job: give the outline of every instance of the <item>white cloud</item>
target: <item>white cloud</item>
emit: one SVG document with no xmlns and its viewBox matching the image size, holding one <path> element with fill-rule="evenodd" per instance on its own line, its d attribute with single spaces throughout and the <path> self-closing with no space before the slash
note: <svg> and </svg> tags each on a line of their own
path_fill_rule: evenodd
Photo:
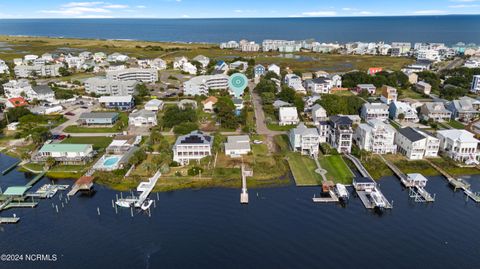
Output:
<svg viewBox="0 0 480 269">
<path fill-rule="evenodd" d="M 113 17 L 112 13 L 115 11 L 120 10 L 125 12 L 129 7 L 128 5 L 118 4 L 114 4 L 106 2 L 96 1 L 92 1 L 88 2 L 71 2 L 61 5 L 58 9 L 41 10 L 36 12 L 47 14 L 54 14 L 63 17 L 86 18 L 108 18 Z"/>
<path fill-rule="evenodd" d="M 420 15 L 435 15 L 446 14 L 446 12 L 442 10 L 435 10 L 431 9 L 433 10 L 418 10 L 413 12 L 413 14 Z"/>
<path fill-rule="evenodd" d="M 42 10 L 39 12 L 49 14 L 70 15 L 83 15 L 86 13 L 110 13 L 111 11 L 107 9 L 102 8 L 90 7 L 75 7 L 71 8 L 54 10 Z"/>
<path fill-rule="evenodd" d="M 143 5 L 137 5 L 136 8 L 140 9 L 144 9 L 147 7 Z"/>
<path fill-rule="evenodd" d="M 450 2 L 456 2 L 467 3 L 479 1 L 477 0 L 450 0 Z"/>
<path fill-rule="evenodd" d="M 182 18 L 190 18 L 190 16 L 186 14 L 181 15 Z"/>
<path fill-rule="evenodd" d="M 61 6 L 66 7 L 88 7 L 100 5 L 104 3 L 105 2 L 70 2 Z"/>
<path fill-rule="evenodd" d="M 480 5 L 476 4 L 461 4 L 457 5 L 452 5 L 448 7 L 450 8 L 468 8 L 477 7 Z"/>
<path fill-rule="evenodd" d="M 337 14 L 337 12 L 335 11 L 312 11 L 308 12 L 305 12 L 301 13 L 301 16 L 321 17 L 326 16 L 336 16 Z"/>
<path fill-rule="evenodd" d="M 358 9 L 355 8 L 345 7 L 341 9 L 344 11 L 354 11 Z"/>
<path fill-rule="evenodd" d="M 114 4 L 111 4 L 103 6 L 103 8 L 112 9 L 125 9 L 129 7 L 128 5 Z"/>
</svg>

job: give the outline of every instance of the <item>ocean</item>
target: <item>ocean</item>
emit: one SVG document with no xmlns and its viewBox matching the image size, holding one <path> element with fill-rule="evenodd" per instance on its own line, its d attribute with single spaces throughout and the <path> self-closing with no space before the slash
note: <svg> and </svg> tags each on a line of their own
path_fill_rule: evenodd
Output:
<svg viewBox="0 0 480 269">
<path fill-rule="evenodd" d="M 108 39 L 128 39 L 158 41 L 196 42 L 220 43 L 224 41 L 246 39 L 260 42 L 264 39 L 282 39 L 293 40 L 314 39 L 321 42 L 381 41 L 388 42 L 402 41 L 411 42 L 442 42 L 450 45 L 460 42 L 480 44 L 480 15 L 451 15 L 449 16 L 414 16 L 392 17 L 345 17 L 323 18 L 271 18 L 225 19 L 6 19 L 0 20 L 0 35 L 19 35 Z"/>
<path fill-rule="evenodd" d="M 293 185 L 273 188 L 250 189 L 250 204 L 240 206 L 239 199 L 240 189 L 221 189 L 183 190 L 163 193 L 151 195 L 156 201 L 156 208 L 152 207 L 151 216 L 136 211 L 132 217 L 129 209 L 119 209 L 117 215 L 112 207 L 112 201 L 119 193 L 96 184 L 96 194 L 92 197 L 76 196 L 62 206 L 58 195 L 49 200 L 42 200 L 35 209 L 15 209 L 2 212 L 0 216 L 10 216 L 14 213 L 22 219 L 17 225 L 4 225 L 0 227 L 1 254 L 32 254 L 57 255 L 57 261 L 29 262 L 0 262 L 0 268 L 69 268 L 73 269 L 96 268 L 273 268 L 330 268 L 334 269 L 381 268 L 397 269 L 424 268 L 448 269 L 461 268 L 473 268 L 480 260 L 480 249 L 478 224 L 480 220 L 480 206 L 465 199 L 463 192 L 454 192 L 443 177 L 430 177 L 426 190 L 436 194 L 436 201 L 431 204 L 414 203 L 408 196 L 408 192 L 395 177 L 388 177 L 379 181 L 380 187 L 388 199 L 393 201 L 394 208 L 380 215 L 364 208 L 359 198 L 351 197 L 350 202 L 344 207 L 334 204 L 314 204 L 311 198 L 320 191 L 319 187 L 298 188 Z M 0 186 L 4 191 L 7 186 L 26 184 L 29 175 L 14 171 L 0 178 Z M 480 175 L 467 179 L 475 190 L 480 190 Z M 1 168 L 14 160 L 0 156 Z M 51 180 L 45 178 L 33 188 L 37 188 Z M 72 180 L 59 180 L 59 184 L 71 184 Z M 51 205 L 59 206 L 59 214 Z M 97 206 L 102 214 L 97 215 Z"/>
</svg>

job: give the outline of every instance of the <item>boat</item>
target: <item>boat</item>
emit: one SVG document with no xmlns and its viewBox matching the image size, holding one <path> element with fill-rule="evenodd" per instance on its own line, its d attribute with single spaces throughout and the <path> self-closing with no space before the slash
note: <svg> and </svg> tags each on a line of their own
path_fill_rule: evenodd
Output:
<svg viewBox="0 0 480 269">
<path fill-rule="evenodd" d="M 115 202 L 115 204 L 121 207 L 128 208 L 135 204 L 136 201 L 137 203 L 137 199 L 133 198 L 126 198 L 124 199 L 120 199 Z"/>
<path fill-rule="evenodd" d="M 345 185 L 341 184 L 337 183 L 339 184 L 336 184 L 336 191 L 338 196 L 341 200 L 345 201 L 349 199 L 349 193 Z"/>
<path fill-rule="evenodd" d="M 141 205 L 141 209 L 145 211 L 149 209 L 153 202 L 153 200 L 149 199 L 145 200 Z"/>
<path fill-rule="evenodd" d="M 377 209 L 382 209 L 386 207 L 386 206 L 385 202 L 382 197 L 378 192 L 374 191 L 370 193 L 370 197 L 371 201 Z"/>
</svg>

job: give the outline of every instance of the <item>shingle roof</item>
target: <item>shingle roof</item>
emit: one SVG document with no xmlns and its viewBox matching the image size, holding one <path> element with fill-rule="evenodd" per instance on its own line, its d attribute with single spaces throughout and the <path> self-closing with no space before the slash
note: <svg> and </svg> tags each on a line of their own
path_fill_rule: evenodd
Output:
<svg viewBox="0 0 480 269">
<path fill-rule="evenodd" d="M 415 142 L 426 138 L 426 137 L 418 132 L 414 129 L 410 127 L 406 127 L 406 128 L 399 129 L 398 132 L 404 136 L 409 140 L 413 142 Z"/>
</svg>

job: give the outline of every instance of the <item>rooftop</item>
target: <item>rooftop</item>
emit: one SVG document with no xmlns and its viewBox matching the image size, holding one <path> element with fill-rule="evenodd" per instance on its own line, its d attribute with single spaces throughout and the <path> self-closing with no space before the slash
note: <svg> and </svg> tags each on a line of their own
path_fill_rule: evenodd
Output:
<svg viewBox="0 0 480 269">
<path fill-rule="evenodd" d="M 58 144 L 44 144 L 40 150 L 38 151 L 41 152 L 84 152 L 93 146 L 90 144 L 60 144 L 56 143 Z"/>
</svg>

